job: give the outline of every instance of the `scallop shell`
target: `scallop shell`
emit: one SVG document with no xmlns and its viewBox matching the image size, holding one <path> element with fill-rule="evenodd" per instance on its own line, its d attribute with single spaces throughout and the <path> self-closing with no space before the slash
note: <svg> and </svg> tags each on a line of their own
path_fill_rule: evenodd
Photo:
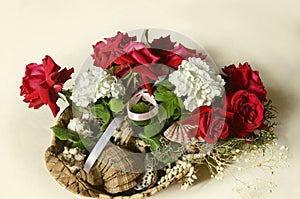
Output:
<svg viewBox="0 0 300 199">
<path fill-rule="evenodd" d="M 164 133 L 164 135 L 168 140 L 179 143 L 184 144 L 186 144 L 194 140 L 193 139 L 188 136 L 188 132 L 192 129 L 196 128 L 198 126 L 190 125 L 184 124 L 186 125 L 184 125 L 178 122 L 176 122 L 170 126 Z"/>
<path fill-rule="evenodd" d="M 137 171 L 143 161 L 139 159 L 140 158 L 131 153 L 128 153 L 119 147 L 112 144 L 109 145 L 107 145 L 103 152 L 102 152 L 94 166 L 92 168 L 88 175 L 97 176 L 101 176 L 103 182 L 94 180 L 99 178 L 94 178 L 90 177 L 89 183 L 94 186 L 98 186 L 102 185 L 97 183 L 102 183 L 105 190 L 110 194 L 114 194 L 122 192 L 127 191 L 136 186 L 137 184 L 136 179 L 141 175 Z"/>
<path fill-rule="evenodd" d="M 156 194 L 156 193 L 166 189 L 166 188 L 182 179 L 189 172 L 189 168 L 184 170 L 176 176 L 169 180 L 146 190 L 141 192 L 135 193 L 126 193 L 125 197 L 123 193 L 119 194 L 109 194 L 103 190 L 103 184 L 102 173 L 99 172 L 98 169 L 92 168 L 95 173 L 89 172 L 88 174 L 82 169 L 75 173 L 72 173 L 64 161 L 59 154 L 63 151 L 63 147 L 67 144 L 65 141 L 58 140 L 54 135 L 52 141 L 52 145 L 46 150 L 45 155 L 45 160 L 47 168 L 54 179 L 58 182 L 65 188 L 71 192 L 83 196 L 93 198 L 104 198 L 109 199 L 116 198 L 114 199 L 142 198 L 151 196 Z M 78 114 L 69 107 L 58 117 L 57 125 L 62 128 L 66 128 L 69 120 L 71 119 L 74 114 Z M 91 182 L 94 182 L 94 187 Z"/>
</svg>

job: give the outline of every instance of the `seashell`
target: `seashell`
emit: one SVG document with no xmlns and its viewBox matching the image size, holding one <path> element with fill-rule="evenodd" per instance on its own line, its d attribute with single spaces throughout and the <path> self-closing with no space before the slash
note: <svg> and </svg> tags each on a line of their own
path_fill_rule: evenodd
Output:
<svg viewBox="0 0 300 199">
<path fill-rule="evenodd" d="M 135 142 L 131 139 L 133 138 L 133 133 L 134 133 L 132 128 L 130 124 L 127 120 L 124 120 L 121 124 L 121 126 L 115 130 L 115 131 L 112 136 L 113 137 L 113 141 L 114 143 L 119 145 L 126 146 Z"/>
<path fill-rule="evenodd" d="M 150 169 L 146 171 L 141 177 L 140 181 L 134 188 L 135 190 L 140 191 L 150 188 L 152 188 L 156 183 L 158 179 L 157 171 L 152 169 Z"/>
<path fill-rule="evenodd" d="M 68 167 L 72 173 L 76 173 L 79 170 L 83 168 L 84 162 L 85 157 L 84 150 L 77 148 L 70 148 L 65 146 L 64 149 L 64 151 L 58 155 L 59 158 L 64 161 L 66 167 Z"/>
<path fill-rule="evenodd" d="M 115 130 L 115 131 L 112 136 L 112 142 L 117 145 L 122 146 L 124 146 L 131 149 L 137 149 L 139 152 L 146 153 L 150 147 L 150 145 L 138 138 L 134 137 L 134 132 L 130 123 L 126 120 L 124 120 L 119 128 Z"/>
<path fill-rule="evenodd" d="M 192 129 L 196 128 L 198 126 L 190 125 L 185 125 L 178 123 L 180 122 L 176 122 L 170 126 L 164 133 L 164 136 L 171 141 L 176 142 L 182 144 L 186 144 L 194 140 L 193 139 L 188 136 L 188 132 Z"/>
<path fill-rule="evenodd" d="M 138 182 L 137 186 L 136 186 L 133 188 L 137 191 L 140 191 L 145 190 L 151 188 L 157 183 L 158 179 L 158 175 L 157 170 L 154 169 L 155 162 L 154 161 L 154 157 L 149 154 L 146 155 L 145 164 L 145 168 L 146 172 L 142 175 L 141 176 Z"/>
<path fill-rule="evenodd" d="M 134 153 L 128 153 L 119 147 L 112 144 L 108 144 L 105 148 L 88 174 L 88 181 L 91 185 L 96 186 L 103 186 L 106 191 L 111 194 L 114 194 L 130 190 L 137 185 L 136 179 L 141 175 L 139 171 L 140 164 L 143 162 L 139 156 L 134 155 Z M 99 177 L 102 178 L 102 181 L 99 180 Z"/>
</svg>

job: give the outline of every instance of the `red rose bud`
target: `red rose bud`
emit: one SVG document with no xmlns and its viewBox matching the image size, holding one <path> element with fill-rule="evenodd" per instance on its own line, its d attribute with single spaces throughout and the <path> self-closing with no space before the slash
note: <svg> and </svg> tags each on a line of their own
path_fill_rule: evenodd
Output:
<svg viewBox="0 0 300 199">
<path fill-rule="evenodd" d="M 234 93 L 239 90 L 246 90 L 251 93 L 255 94 L 259 99 L 265 101 L 266 99 L 266 95 L 267 93 L 260 78 L 259 73 L 258 71 L 253 71 L 248 63 L 249 62 L 247 62 L 243 64 L 239 64 L 239 67 L 237 68 L 233 65 L 227 66 L 222 69 L 226 76 L 224 77 L 228 91 Z"/>
<path fill-rule="evenodd" d="M 234 113 L 235 114 L 231 129 L 235 130 L 233 132 L 234 136 L 243 137 L 248 137 L 255 130 L 259 128 L 264 120 L 264 106 L 255 94 L 249 93 L 248 91 L 244 90 L 240 90 L 233 95 L 231 99 L 231 105 L 230 103 L 231 108 L 230 108 Z"/>
<path fill-rule="evenodd" d="M 56 104 L 58 98 L 57 93 L 62 89 L 63 85 L 67 80 L 71 78 L 71 74 L 74 72 L 74 68 L 68 69 L 65 68 L 60 71 L 61 67 L 54 62 L 50 56 L 46 56 L 43 60 L 43 63 L 41 64 L 32 63 L 27 65 L 26 68 L 25 75 L 22 80 L 22 84 L 20 87 L 21 91 L 20 92 L 20 96 L 24 96 L 24 102 L 29 103 L 29 108 L 37 109 L 44 105 L 48 105 L 50 108 L 55 118 L 60 109 Z"/>
</svg>

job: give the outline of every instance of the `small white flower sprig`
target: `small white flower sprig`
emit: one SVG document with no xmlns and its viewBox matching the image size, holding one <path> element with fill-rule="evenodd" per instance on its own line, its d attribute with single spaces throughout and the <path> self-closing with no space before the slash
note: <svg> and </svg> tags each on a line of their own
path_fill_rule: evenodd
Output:
<svg viewBox="0 0 300 199">
<path fill-rule="evenodd" d="M 274 188 L 276 188 L 276 184 L 271 179 L 261 178 L 257 174 L 261 172 L 264 177 L 266 173 L 270 174 L 270 178 L 274 174 L 277 169 L 287 167 L 288 147 L 284 145 L 279 145 L 277 141 L 277 136 L 273 129 L 277 126 L 277 122 L 272 121 L 276 118 L 276 110 L 274 106 L 273 107 L 270 102 L 265 105 L 266 111 L 266 120 L 265 124 L 268 130 L 259 130 L 256 132 L 254 137 L 244 138 L 230 138 L 217 142 L 212 146 L 199 142 L 190 143 L 188 147 L 187 153 L 182 156 L 182 161 L 189 163 L 192 165 L 206 165 L 211 174 L 211 178 L 218 180 L 222 180 L 225 174 L 228 173 L 234 178 L 237 184 L 236 192 L 242 196 L 242 198 L 253 198 L 252 195 L 264 195 L 264 193 L 272 193 Z M 238 177 L 236 172 L 233 169 L 244 172 L 238 172 L 238 174 L 245 174 L 254 171 L 256 177 L 254 183 L 250 183 L 249 180 L 245 181 Z M 186 179 L 184 188 L 186 188 L 190 185 Z"/>
<path fill-rule="evenodd" d="M 167 181 L 169 181 L 173 179 L 174 178 L 178 177 L 179 174 L 183 175 L 181 189 L 183 190 L 187 190 L 190 185 L 191 185 L 198 179 L 196 175 L 196 171 L 194 165 L 189 162 L 181 160 L 177 160 L 175 164 L 172 168 L 168 168 L 164 171 L 166 172 L 165 176 L 162 176 L 158 182 L 158 186 L 159 185 Z M 186 174 L 181 173 L 185 170 L 187 171 Z"/>
<path fill-rule="evenodd" d="M 201 151 L 202 149 L 201 143 L 197 143 L 200 153 L 192 154 L 185 154 L 183 157 L 183 161 L 190 163 L 192 165 L 206 165 L 211 174 L 211 178 L 218 180 L 222 180 L 225 174 L 225 169 L 234 178 L 237 184 L 236 192 L 242 196 L 242 198 L 251 198 L 251 192 L 256 192 L 255 195 L 259 192 L 265 193 L 267 188 L 267 192 L 272 193 L 274 188 L 276 188 L 276 184 L 265 178 L 256 177 L 256 183 L 250 183 L 240 179 L 234 171 L 229 168 L 237 169 L 237 171 L 245 171 L 250 172 L 250 170 L 254 168 L 256 175 L 260 170 L 262 174 L 268 173 L 271 177 L 277 169 L 287 167 L 288 149 L 286 145 L 279 146 L 276 140 L 264 143 L 261 145 L 251 144 L 249 140 L 245 138 L 238 138 L 233 141 L 229 141 L 222 143 L 217 143 L 211 151 Z M 185 184 L 185 188 L 189 186 Z"/>
</svg>

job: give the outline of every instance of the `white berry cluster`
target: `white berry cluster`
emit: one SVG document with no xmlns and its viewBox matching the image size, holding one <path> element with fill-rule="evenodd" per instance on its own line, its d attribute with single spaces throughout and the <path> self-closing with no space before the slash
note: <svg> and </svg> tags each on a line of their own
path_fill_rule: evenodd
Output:
<svg viewBox="0 0 300 199">
<path fill-rule="evenodd" d="M 71 99 L 77 106 L 86 107 L 91 103 L 95 103 L 99 99 L 103 97 L 111 97 L 118 98 L 123 95 L 124 95 L 125 91 L 124 87 L 121 83 L 116 77 L 111 75 L 104 70 L 100 67 L 91 66 L 85 71 L 78 76 L 73 87 Z"/>
<path fill-rule="evenodd" d="M 200 106 L 210 106 L 212 101 L 215 97 L 223 95 L 225 82 L 215 68 L 209 66 L 206 62 L 199 58 L 191 57 L 187 59 L 189 60 L 184 60 L 179 66 L 178 70 L 173 72 L 169 76 L 169 81 L 176 87 L 174 93 L 179 97 L 186 97 L 184 101 L 184 105 L 187 110 L 192 111 Z"/>
</svg>

